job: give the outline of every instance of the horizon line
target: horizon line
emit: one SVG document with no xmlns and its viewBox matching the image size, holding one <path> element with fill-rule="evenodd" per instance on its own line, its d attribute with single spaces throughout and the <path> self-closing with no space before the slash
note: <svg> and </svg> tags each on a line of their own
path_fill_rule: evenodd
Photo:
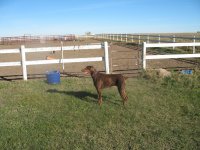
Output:
<svg viewBox="0 0 200 150">
<path fill-rule="evenodd" d="M 109 32 L 93 33 L 91 31 L 91 35 L 104 34 L 133 34 L 137 35 L 142 34 L 188 34 L 190 33 L 195 34 L 199 34 L 200 32 L 200 31 L 188 31 L 184 32 L 133 32 L 135 33 L 127 32 L 111 32 L 113 33 Z M 77 35 L 81 36 L 79 35 L 86 35 L 87 32 L 83 33 L 85 34 L 78 34 L 72 33 L 66 34 L 62 33 L 64 34 L 29 34 L 27 33 L 19 35 L 11 35 L 1 36 L 0 34 L 1 39 L 3 37 L 16 37 L 31 36 L 60 36 L 73 35 L 77 36 Z"/>
</svg>

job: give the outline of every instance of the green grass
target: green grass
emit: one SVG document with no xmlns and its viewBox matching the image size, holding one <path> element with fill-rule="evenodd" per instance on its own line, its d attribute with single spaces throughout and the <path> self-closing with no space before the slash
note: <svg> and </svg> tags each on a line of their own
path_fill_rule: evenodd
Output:
<svg viewBox="0 0 200 150">
<path fill-rule="evenodd" d="M 190 79 L 185 83 L 181 82 L 187 77 L 170 78 L 155 80 L 148 80 L 140 78 L 127 80 L 127 91 L 129 99 L 125 108 L 116 88 L 106 89 L 103 92 L 103 103 L 101 108 L 98 106 L 96 93 L 91 78 L 62 78 L 61 84 L 57 85 L 49 85 L 43 80 L 30 80 L 26 82 L 23 81 L 9 82 L 0 81 L 0 149 L 86 149 L 84 150 L 92 149 L 96 150 L 100 149 L 104 150 L 111 149 L 123 150 L 134 149 L 200 149 L 200 144 L 200 78 L 196 76 L 195 81 L 199 81 L 191 84 Z"/>
</svg>

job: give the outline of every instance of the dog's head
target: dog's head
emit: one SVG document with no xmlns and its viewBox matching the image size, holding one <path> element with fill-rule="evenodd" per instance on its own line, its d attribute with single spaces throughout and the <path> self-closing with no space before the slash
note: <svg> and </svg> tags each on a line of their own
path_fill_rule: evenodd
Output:
<svg viewBox="0 0 200 150">
<path fill-rule="evenodd" d="M 86 74 L 91 74 L 97 70 L 92 66 L 88 66 L 83 69 L 81 71 Z"/>
</svg>

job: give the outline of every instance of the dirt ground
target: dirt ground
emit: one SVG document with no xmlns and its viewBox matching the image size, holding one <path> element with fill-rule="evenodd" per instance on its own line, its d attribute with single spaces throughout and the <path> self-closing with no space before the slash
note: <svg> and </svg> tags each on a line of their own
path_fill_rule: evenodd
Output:
<svg viewBox="0 0 200 150">
<path fill-rule="evenodd" d="M 137 76 L 139 71 L 141 70 L 141 53 L 142 47 L 135 44 L 124 44 L 109 42 L 109 57 L 110 69 L 112 73 L 121 73 L 127 76 Z M 89 63 L 75 63 L 65 64 L 65 70 L 62 70 L 62 64 L 48 65 L 35 65 L 27 67 L 28 74 L 28 78 L 40 77 L 45 75 L 47 71 L 58 70 L 62 73 L 69 75 L 78 75 L 82 76 L 81 69 L 88 65 L 96 66 L 97 70 L 104 71 L 104 62 L 91 62 Z M 147 68 L 166 68 L 171 69 L 180 68 L 194 68 L 196 64 L 192 63 L 189 61 L 170 59 L 172 60 L 147 60 Z M 100 50 L 68 51 L 64 51 L 64 58 L 74 58 L 95 57 L 100 57 L 104 55 L 104 49 Z M 21 44 L 25 45 L 25 47 L 46 47 L 61 46 L 61 43 L 58 41 L 50 41 L 52 42 L 37 43 L 20 43 L 16 44 L 4 45 L 0 45 L 0 50 L 3 49 L 20 48 Z M 22 67 L 0 67 L 0 77 L 5 78 L 15 77 L 22 78 Z M 57 59 L 61 58 L 61 52 L 57 52 L 53 55 L 52 52 L 40 52 L 36 53 L 30 53 L 26 54 L 26 60 L 45 60 L 49 56 Z M 85 40 L 73 41 L 69 41 L 63 42 L 64 46 L 82 45 L 94 43 L 98 43 L 103 42 L 98 40 L 90 39 L 83 39 Z M 7 62 L 20 61 L 21 59 L 20 54 L 0 54 L 0 62 Z"/>
</svg>

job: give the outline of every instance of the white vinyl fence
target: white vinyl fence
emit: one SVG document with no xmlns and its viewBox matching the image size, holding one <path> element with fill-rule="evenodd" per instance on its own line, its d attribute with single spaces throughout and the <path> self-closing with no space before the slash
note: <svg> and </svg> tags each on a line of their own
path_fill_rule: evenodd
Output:
<svg viewBox="0 0 200 150">
<path fill-rule="evenodd" d="M 20 53 L 21 53 L 21 61 L 15 62 L 0 62 L 0 67 L 13 66 L 22 66 L 23 74 L 23 79 L 26 80 L 27 80 L 27 66 L 32 65 L 54 64 L 59 64 L 79 62 L 87 62 L 100 61 L 104 61 L 105 63 L 105 69 L 107 74 L 109 74 L 110 73 L 109 68 L 109 62 L 108 47 L 108 43 L 106 42 L 102 43 L 104 44 L 99 43 L 91 45 L 72 46 L 51 47 L 37 48 L 25 48 L 25 46 L 23 44 L 20 49 L 6 49 L 0 50 L 0 54 Z M 104 57 L 98 57 L 80 58 L 76 58 L 64 59 L 63 56 L 63 51 L 78 50 L 92 50 L 101 49 L 103 48 L 104 50 Z M 49 51 L 61 51 L 62 53 L 62 58 L 58 59 L 48 60 L 42 60 L 26 61 L 26 53 L 39 52 L 46 52 Z"/>
<path fill-rule="evenodd" d="M 191 46 L 195 47 L 196 46 L 200 46 L 200 43 L 157 43 L 159 44 L 151 43 L 152 44 L 144 42 L 143 43 L 143 55 L 142 59 L 143 65 L 143 69 L 146 69 L 146 60 L 159 59 L 168 59 L 175 58 L 173 59 L 180 58 L 200 58 L 200 53 L 196 53 L 196 55 L 193 51 L 193 54 L 173 54 L 167 55 L 169 54 L 165 55 L 148 55 L 146 54 L 146 50 L 147 48 L 160 47 L 180 47 Z"/>
<path fill-rule="evenodd" d="M 200 40 L 199 36 L 196 37 L 195 35 L 191 36 L 185 36 L 169 35 L 165 35 L 147 34 L 96 34 L 94 37 L 97 39 L 102 39 L 114 41 L 127 42 L 132 42 L 136 43 L 141 44 L 144 42 L 151 43 L 168 43 L 191 42 L 199 42 Z"/>
</svg>

